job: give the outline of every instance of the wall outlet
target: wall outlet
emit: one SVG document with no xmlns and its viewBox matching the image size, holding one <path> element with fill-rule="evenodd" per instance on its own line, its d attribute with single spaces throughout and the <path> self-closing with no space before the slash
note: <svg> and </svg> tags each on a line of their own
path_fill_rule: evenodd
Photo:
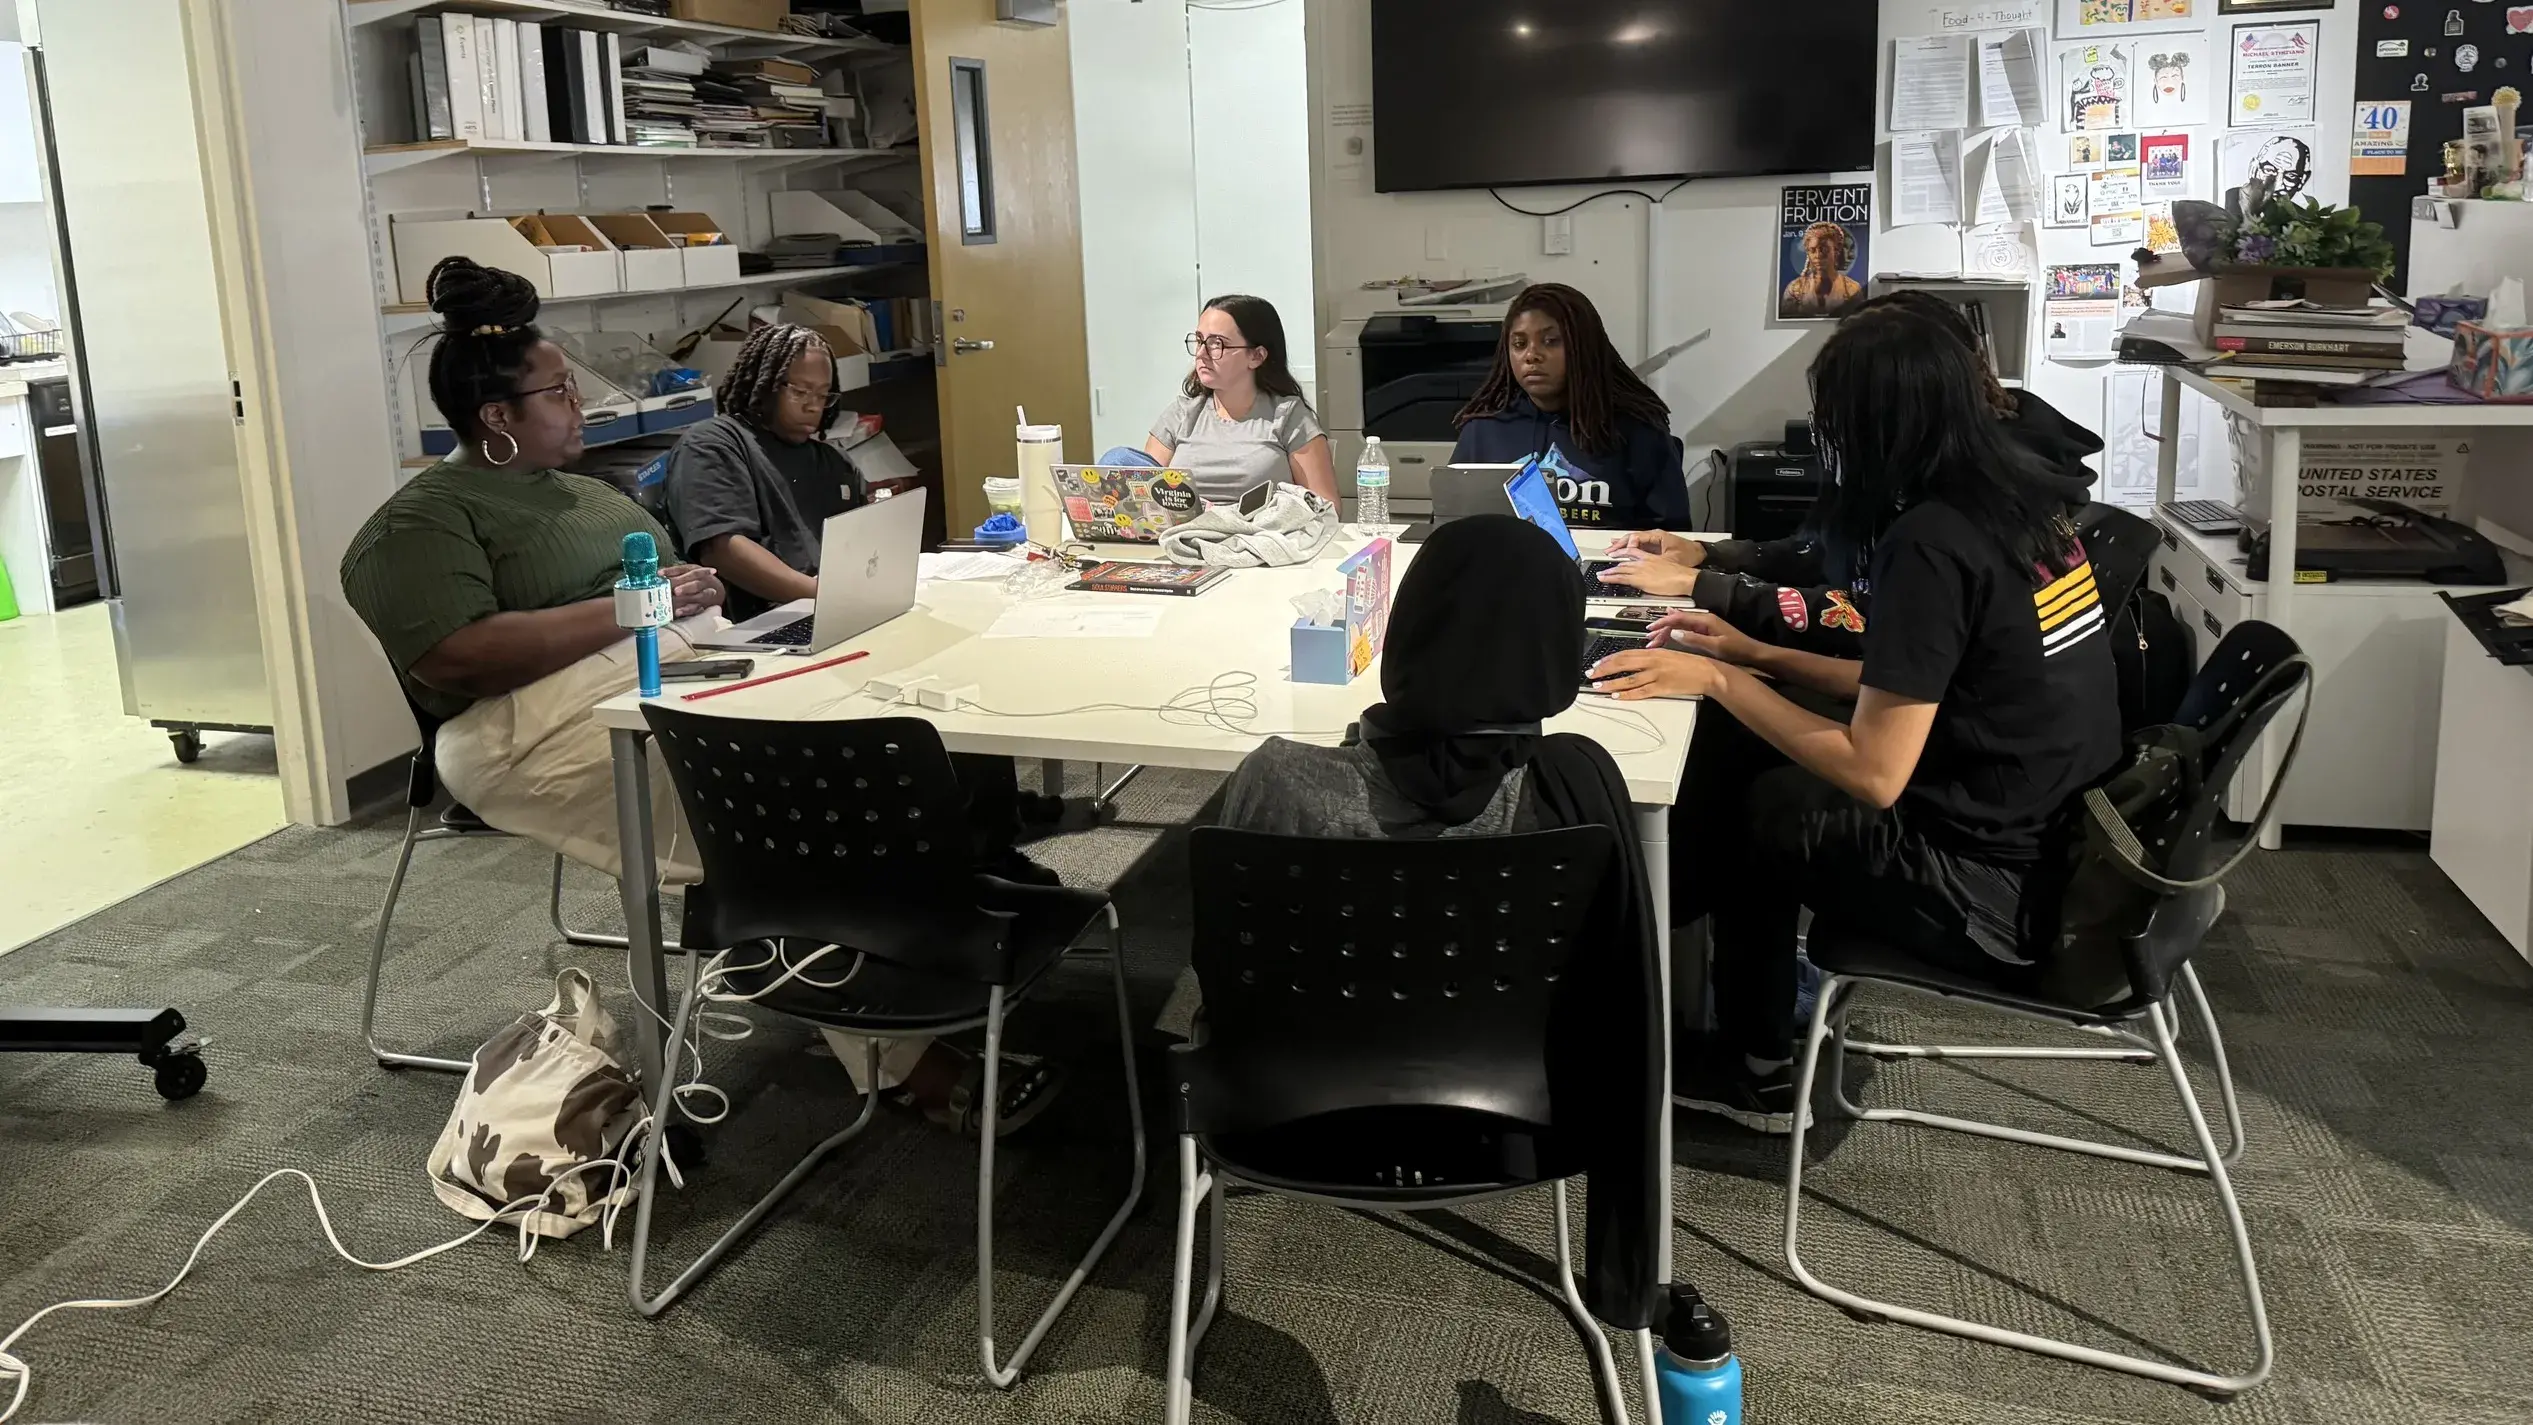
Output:
<svg viewBox="0 0 2533 1425">
<path fill-rule="evenodd" d="M 1548 255 L 1571 255 L 1574 250 L 1573 217 L 1570 213 L 1543 216 L 1543 254 Z"/>
</svg>

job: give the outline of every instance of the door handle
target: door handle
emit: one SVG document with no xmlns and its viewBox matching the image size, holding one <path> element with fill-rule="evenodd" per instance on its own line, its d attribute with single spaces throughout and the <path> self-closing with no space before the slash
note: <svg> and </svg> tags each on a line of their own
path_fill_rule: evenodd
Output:
<svg viewBox="0 0 2533 1425">
<path fill-rule="evenodd" d="M 990 339 L 981 340 L 962 337 L 953 338 L 952 347 L 953 351 L 959 353 L 990 351 L 994 349 L 995 343 Z"/>
</svg>

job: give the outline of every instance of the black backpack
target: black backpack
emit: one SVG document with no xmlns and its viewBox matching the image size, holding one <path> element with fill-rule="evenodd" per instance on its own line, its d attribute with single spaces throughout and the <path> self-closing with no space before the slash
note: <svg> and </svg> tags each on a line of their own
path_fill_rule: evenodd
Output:
<svg viewBox="0 0 2533 1425">
<path fill-rule="evenodd" d="M 2196 664 L 2193 632 L 2163 595 L 2141 585 L 2113 621 L 2111 632 L 2123 732 L 2131 733 L 2172 721 L 2190 684 Z"/>
</svg>

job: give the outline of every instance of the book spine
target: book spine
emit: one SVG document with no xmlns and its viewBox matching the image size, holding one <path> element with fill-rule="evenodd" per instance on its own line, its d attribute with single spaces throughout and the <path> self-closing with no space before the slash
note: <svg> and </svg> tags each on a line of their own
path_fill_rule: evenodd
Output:
<svg viewBox="0 0 2533 1425">
<path fill-rule="evenodd" d="M 492 17 L 470 17 L 472 32 L 471 42 L 478 86 L 477 100 L 483 136 L 488 139 L 498 139 L 508 136 L 502 118 L 500 99 L 501 89 L 495 43 L 496 26 Z"/>
<path fill-rule="evenodd" d="M 581 133 L 576 141 L 600 145 L 608 142 L 608 127 L 604 110 L 605 91 L 601 73 L 602 50 L 596 32 L 580 30 L 573 32 L 579 57 L 579 68 L 575 76 L 575 87 L 582 106 Z"/>
<path fill-rule="evenodd" d="M 610 31 L 604 38 L 604 54 L 603 71 L 606 87 L 610 142 L 623 145 L 630 142 L 622 84 L 622 36 Z"/>
<path fill-rule="evenodd" d="M 2214 345 L 2220 350 L 2258 354 L 2286 354 L 2400 359 L 2403 350 L 2402 342 L 2371 342 L 2295 337 L 2254 337 L 2227 334 L 2220 330 L 2214 336 Z"/>
<path fill-rule="evenodd" d="M 1092 592 L 1181 596 L 1195 596 L 1211 585 L 1189 587 L 1157 586 L 1135 583 L 1084 580 L 1077 581 L 1072 587 L 1078 591 Z"/>
<path fill-rule="evenodd" d="M 526 140 L 538 142 L 552 141 L 551 109 L 546 82 L 546 55 L 542 26 L 539 22 L 520 21 L 517 26 L 521 104 Z"/>
<path fill-rule="evenodd" d="M 421 83 L 425 123 L 416 138 L 425 140 L 448 140 L 458 137 L 452 122 L 447 54 L 443 27 L 438 17 L 425 17 L 417 25 L 418 50 L 421 62 Z"/>
<path fill-rule="evenodd" d="M 453 137 L 463 140 L 478 140 L 485 137 L 480 83 L 474 48 L 474 22 L 471 16 L 453 14 L 440 17 L 435 21 L 443 26 L 448 86 L 452 110 Z"/>
<path fill-rule="evenodd" d="M 424 81 L 424 61 L 418 50 L 407 56 L 407 63 L 410 97 L 410 119 L 412 138 L 418 142 L 430 138 L 427 102 Z"/>
</svg>

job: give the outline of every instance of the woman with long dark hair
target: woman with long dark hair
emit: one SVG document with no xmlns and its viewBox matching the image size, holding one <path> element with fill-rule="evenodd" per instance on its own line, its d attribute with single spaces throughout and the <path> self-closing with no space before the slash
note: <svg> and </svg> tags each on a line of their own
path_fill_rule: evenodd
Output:
<svg viewBox="0 0 2533 1425">
<path fill-rule="evenodd" d="M 1554 493 L 1570 527 L 1618 530 L 1661 529 L 1686 524 L 1689 508 L 1680 444 L 1670 431 L 1668 406 L 1619 356 L 1589 298 L 1570 286 L 1551 283 L 1528 286 L 1509 306 L 1490 375 L 1459 415 L 1453 463 L 1516 463 L 1557 449 L 1570 473 Z"/>
<path fill-rule="evenodd" d="M 1233 294 L 1209 300 L 1185 343 L 1195 361 L 1178 398 L 1155 420 L 1143 452 L 1155 463 L 1188 471 L 1203 498 L 1220 504 L 1237 500 L 1253 486 L 1270 480 L 1300 484 L 1334 503 L 1338 488 L 1328 440 L 1290 368 L 1284 326 L 1273 305 L 1261 297 Z"/>
<path fill-rule="evenodd" d="M 1737 784 L 1716 769 L 1688 814 L 1713 827 L 1692 884 L 1713 925 L 1716 1000 L 1726 1042 L 1678 1087 L 1679 1101 L 1770 1132 L 1790 1131 L 1797 1106 L 1787 1065 L 1796 986 L 1795 931 L 1800 907 L 1834 905 L 1911 952 L 2006 981 L 2030 973 L 2055 922 L 2054 879 L 2045 872 L 2063 807 L 2113 766 L 2120 748 L 2117 688 L 2101 602 L 2064 502 L 2036 477 L 2037 459 L 2003 433 L 1973 352 L 1927 315 L 1895 307 L 1858 314 L 1834 334 L 1811 367 L 1816 437 L 1836 484 L 1823 513 L 1825 543 L 1846 552 L 1853 588 L 1870 593 L 1870 617 L 1857 613 L 1862 661 L 1811 659 L 1791 675 L 1812 693 L 1854 701 L 1846 723 L 1806 709 L 1743 667 L 1663 646 L 1617 654 L 1593 669 L 1596 689 L 1621 697 L 1702 696 L 1701 744 L 1712 720 L 1746 730 L 1768 755 L 1740 759 Z M 1656 626 L 1657 643 L 1669 646 L 1678 617 Z"/>
</svg>

